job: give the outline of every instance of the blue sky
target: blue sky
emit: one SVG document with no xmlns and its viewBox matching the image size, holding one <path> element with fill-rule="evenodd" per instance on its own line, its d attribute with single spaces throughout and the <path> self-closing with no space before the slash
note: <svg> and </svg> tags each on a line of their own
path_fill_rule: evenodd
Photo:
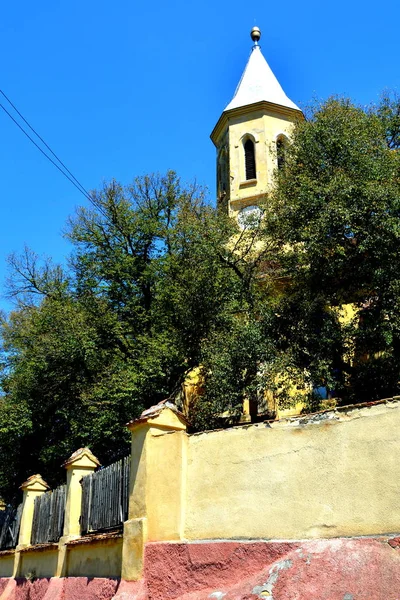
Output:
<svg viewBox="0 0 400 600">
<path fill-rule="evenodd" d="M 215 193 L 214 149 L 209 135 L 221 112 L 232 96 L 251 50 L 250 29 L 255 24 L 262 29 L 261 50 L 288 96 L 302 108 L 315 97 L 325 98 L 332 94 L 346 94 L 362 105 L 378 101 L 381 91 L 388 88 L 400 91 L 400 68 L 396 26 L 400 21 L 400 2 L 391 0 L 380 6 L 371 0 L 323 3 L 314 1 L 275 3 L 250 0 L 204 0 L 198 4 L 180 0 L 141 2 L 122 0 L 43 0 L 36 2 L 4 0 L 0 14 L 0 87 L 88 190 L 114 177 L 126 184 L 136 175 L 173 168 L 187 181 L 195 179 L 209 188 L 212 197 Z M 62 234 L 66 220 L 85 199 L 30 143 L 4 113 L 0 111 L 1 226 L 0 231 L 0 294 L 4 293 L 7 255 L 28 245 L 37 252 L 63 262 L 71 249 Z M 11 305 L 1 297 L 0 308 L 9 309 Z"/>
</svg>

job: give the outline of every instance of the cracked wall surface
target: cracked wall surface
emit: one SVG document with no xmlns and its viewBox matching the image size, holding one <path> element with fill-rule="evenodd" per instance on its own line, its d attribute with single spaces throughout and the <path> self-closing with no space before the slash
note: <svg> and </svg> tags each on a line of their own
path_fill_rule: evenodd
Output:
<svg viewBox="0 0 400 600">
<path fill-rule="evenodd" d="M 295 539 L 384 534 L 400 532 L 400 512 L 398 508 L 400 493 L 400 439 L 398 435 L 400 424 L 400 402 L 393 401 L 365 407 L 323 413 L 318 415 L 200 434 L 189 437 L 187 467 L 185 524 L 183 537 L 189 539 L 223 539 L 236 538 Z"/>
<path fill-rule="evenodd" d="M 0 600 L 237 600 L 387 600 L 398 600 L 400 588 L 400 553 L 398 540 L 383 538 L 334 539 L 297 542 L 256 542 L 224 541 L 186 543 L 182 542 L 156 542 L 147 544 L 145 552 L 145 567 L 142 581 L 130 582 L 112 578 L 71 577 L 67 578 L 0 579 Z"/>
<path fill-rule="evenodd" d="M 269 600 L 398 600 L 400 589 L 400 550 L 388 543 L 388 538 L 339 538 L 296 542 L 211 542 L 186 544 L 154 543 L 146 547 L 146 576 L 148 597 L 152 600 L 259 600 L 265 598 Z"/>
</svg>

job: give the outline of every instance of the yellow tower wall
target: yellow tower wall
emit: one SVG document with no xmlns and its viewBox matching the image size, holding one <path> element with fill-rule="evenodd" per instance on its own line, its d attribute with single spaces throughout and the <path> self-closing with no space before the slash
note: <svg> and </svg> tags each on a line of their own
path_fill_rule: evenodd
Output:
<svg viewBox="0 0 400 600">
<path fill-rule="evenodd" d="M 264 200 L 274 181 L 274 172 L 277 167 L 277 153 L 276 142 L 279 137 L 289 139 L 293 129 L 294 123 L 304 117 L 300 111 L 262 101 L 252 105 L 234 109 L 223 113 L 212 133 L 211 137 L 217 149 L 217 186 L 219 196 L 221 192 L 221 177 L 227 179 L 225 187 L 229 215 L 236 218 L 239 210 L 245 206 L 252 205 Z M 256 169 L 256 179 L 246 180 L 244 142 L 249 138 L 254 142 Z M 225 158 L 221 166 L 221 159 L 222 153 Z"/>
<path fill-rule="evenodd" d="M 263 200 L 273 182 L 274 172 L 277 166 L 276 143 L 277 137 L 282 134 L 289 138 L 293 125 L 293 115 L 285 115 L 263 109 L 242 115 L 234 116 L 229 119 L 229 146 L 230 168 L 230 207 L 229 214 L 234 217 L 240 209 L 259 200 Z M 244 156 L 243 139 L 250 135 L 254 139 L 257 179 L 246 181 Z"/>
</svg>

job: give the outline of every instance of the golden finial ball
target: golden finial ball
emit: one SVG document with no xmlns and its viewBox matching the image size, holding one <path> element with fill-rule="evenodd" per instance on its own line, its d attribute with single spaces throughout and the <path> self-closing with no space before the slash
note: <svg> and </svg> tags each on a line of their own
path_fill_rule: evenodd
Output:
<svg viewBox="0 0 400 600">
<path fill-rule="evenodd" d="M 253 27 L 250 34 L 251 35 L 251 39 L 256 43 L 260 40 L 261 34 L 261 32 L 259 28 L 257 27 Z"/>
</svg>

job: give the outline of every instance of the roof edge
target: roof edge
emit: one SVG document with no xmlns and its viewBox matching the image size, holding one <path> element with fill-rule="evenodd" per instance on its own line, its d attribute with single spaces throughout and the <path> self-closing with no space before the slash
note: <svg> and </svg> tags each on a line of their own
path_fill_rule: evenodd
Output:
<svg viewBox="0 0 400 600">
<path fill-rule="evenodd" d="M 229 118 L 235 116 L 241 116 L 250 113 L 255 112 L 260 109 L 269 110 L 273 112 L 278 112 L 283 115 L 292 116 L 296 115 L 300 119 L 305 119 L 304 114 L 300 109 L 296 109 L 273 103 L 268 101 L 263 100 L 261 101 L 247 105 L 226 110 L 224 110 L 213 129 L 210 135 L 212 141 L 216 146 L 216 141 Z"/>
</svg>

